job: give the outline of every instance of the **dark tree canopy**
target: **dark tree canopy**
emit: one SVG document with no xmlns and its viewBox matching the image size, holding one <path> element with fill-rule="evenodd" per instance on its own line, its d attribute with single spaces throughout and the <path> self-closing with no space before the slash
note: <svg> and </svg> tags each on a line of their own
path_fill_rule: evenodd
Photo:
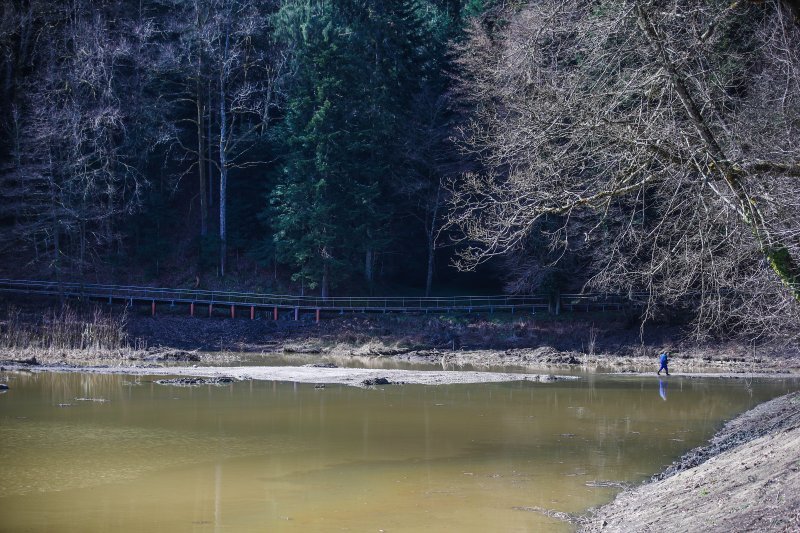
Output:
<svg viewBox="0 0 800 533">
<path fill-rule="evenodd" d="M 800 30 L 795 1 L 606 0 L 398 0 L 141 0 L 12 0 L 0 4 L 0 245 L 3 275 L 237 287 L 274 292 L 430 292 L 458 274 L 448 264 L 469 270 L 491 259 L 491 282 L 503 281 L 509 292 L 550 292 L 588 289 L 648 296 L 648 317 L 668 313 L 692 318 L 696 332 L 793 335 L 800 317 Z"/>
<path fill-rule="evenodd" d="M 436 164 L 426 174 L 414 173 L 415 189 L 400 186 L 419 163 L 410 148 L 421 135 L 415 112 L 424 98 L 441 102 L 448 89 L 446 43 L 460 31 L 462 5 L 456 0 L 417 0 L 394 3 L 357 1 L 151 0 L 133 3 L 116 0 L 64 2 L 36 0 L 4 3 L 0 39 L 2 181 L 7 195 L 0 214 L 0 238 L 5 248 L 17 248 L 28 265 L 42 276 L 104 276 L 119 269 L 127 275 L 161 277 L 177 267 L 184 278 L 224 276 L 245 257 L 282 274 L 276 278 L 310 289 L 342 282 L 372 285 L 381 273 L 403 265 L 401 255 L 419 264 L 417 284 L 423 283 L 430 232 L 423 222 L 409 228 L 408 220 L 423 220 L 428 210 L 421 197 L 442 180 Z M 446 118 L 426 122 L 446 138 Z M 129 255 L 141 269 L 124 264 Z"/>
</svg>

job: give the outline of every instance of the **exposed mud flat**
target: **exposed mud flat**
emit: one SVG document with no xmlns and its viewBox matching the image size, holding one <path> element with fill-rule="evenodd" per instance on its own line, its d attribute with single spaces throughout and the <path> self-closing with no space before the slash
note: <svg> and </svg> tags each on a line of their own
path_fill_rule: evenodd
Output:
<svg viewBox="0 0 800 533">
<path fill-rule="evenodd" d="M 581 532 L 596 532 L 704 531 L 711 532 L 746 531 L 800 531 L 800 393 L 793 393 L 763 404 L 729 422 L 707 445 L 692 450 L 648 483 L 621 493 L 613 502 L 601 508 L 583 522 Z"/>
<path fill-rule="evenodd" d="M 562 380 L 577 380 L 578 376 L 562 376 L 546 374 L 534 374 L 466 371 L 440 371 L 432 370 L 424 371 L 389 369 L 334 368 L 322 367 L 178 367 L 126 366 L 110 367 L 38 366 L 34 367 L 11 365 L 6 370 L 17 370 L 23 368 L 31 371 L 70 372 L 162 376 L 186 376 L 194 378 L 210 378 L 219 381 L 228 378 L 239 380 L 258 380 L 321 384 L 341 384 L 353 386 L 368 386 L 376 384 L 406 384 L 439 385 L 466 383 L 488 383 L 522 381 L 547 383 Z M 173 384 L 180 385 L 185 381 L 179 379 Z"/>
</svg>

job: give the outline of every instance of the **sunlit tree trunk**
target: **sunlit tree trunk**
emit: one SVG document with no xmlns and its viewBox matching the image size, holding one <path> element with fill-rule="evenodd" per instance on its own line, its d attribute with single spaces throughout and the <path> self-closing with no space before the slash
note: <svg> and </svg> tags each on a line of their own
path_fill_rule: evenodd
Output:
<svg viewBox="0 0 800 533">
<path fill-rule="evenodd" d="M 203 238 L 208 234 L 208 202 L 205 153 L 204 120 L 203 100 L 201 77 L 202 61 L 198 67 L 196 86 L 197 135 L 198 153 L 198 168 L 201 224 L 200 233 Z"/>
<path fill-rule="evenodd" d="M 227 202 L 227 179 L 228 175 L 227 158 L 228 131 L 226 103 L 226 64 L 229 42 L 230 30 L 226 28 L 225 37 L 225 41 L 220 72 L 219 90 L 220 130 L 219 156 L 220 164 L 219 222 L 220 246 L 220 277 L 224 276 L 226 268 L 227 242 L 226 214 Z"/>
</svg>

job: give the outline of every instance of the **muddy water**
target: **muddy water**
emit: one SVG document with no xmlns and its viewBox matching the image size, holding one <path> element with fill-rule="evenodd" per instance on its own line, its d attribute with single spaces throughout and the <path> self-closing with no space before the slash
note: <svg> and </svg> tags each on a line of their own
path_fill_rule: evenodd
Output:
<svg viewBox="0 0 800 533">
<path fill-rule="evenodd" d="M 723 420 L 771 397 L 797 389 L 797 382 L 681 379 L 586 377 L 580 381 L 539 384 L 520 383 L 440 386 L 394 386 L 373 390 L 330 385 L 323 389 L 288 383 L 242 382 L 222 387 L 178 388 L 122 376 L 6 373 L 10 390 L 0 396 L 0 531 L 570 531 L 570 526 L 522 508 L 534 506 L 575 513 L 612 499 L 616 489 L 591 486 L 593 481 L 640 481 L 711 435 Z M 107 401 L 78 401 L 74 398 L 102 399 Z"/>
</svg>

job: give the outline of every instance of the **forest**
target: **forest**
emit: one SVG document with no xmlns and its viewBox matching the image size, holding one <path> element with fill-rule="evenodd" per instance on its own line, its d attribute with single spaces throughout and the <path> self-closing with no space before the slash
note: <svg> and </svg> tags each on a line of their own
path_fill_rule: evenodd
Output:
<svg viewBox="0 0 800 533">
<path fill-rule="evenodd" d="M 718 334 L 797 339 L 800 321 L 800 4 L 795 0 L 738 1 L 664 0 L 122 0 L 8 0 L 0 8 L 0 270 L 5 277 L 126 282 L 166 286 L 231 288 L 300 294 L 431 294 L 437 291 L 535 293 L 594 291 L 645 296 L 646 317 L 688 320 L 699 337 Z"/>
</svg>

